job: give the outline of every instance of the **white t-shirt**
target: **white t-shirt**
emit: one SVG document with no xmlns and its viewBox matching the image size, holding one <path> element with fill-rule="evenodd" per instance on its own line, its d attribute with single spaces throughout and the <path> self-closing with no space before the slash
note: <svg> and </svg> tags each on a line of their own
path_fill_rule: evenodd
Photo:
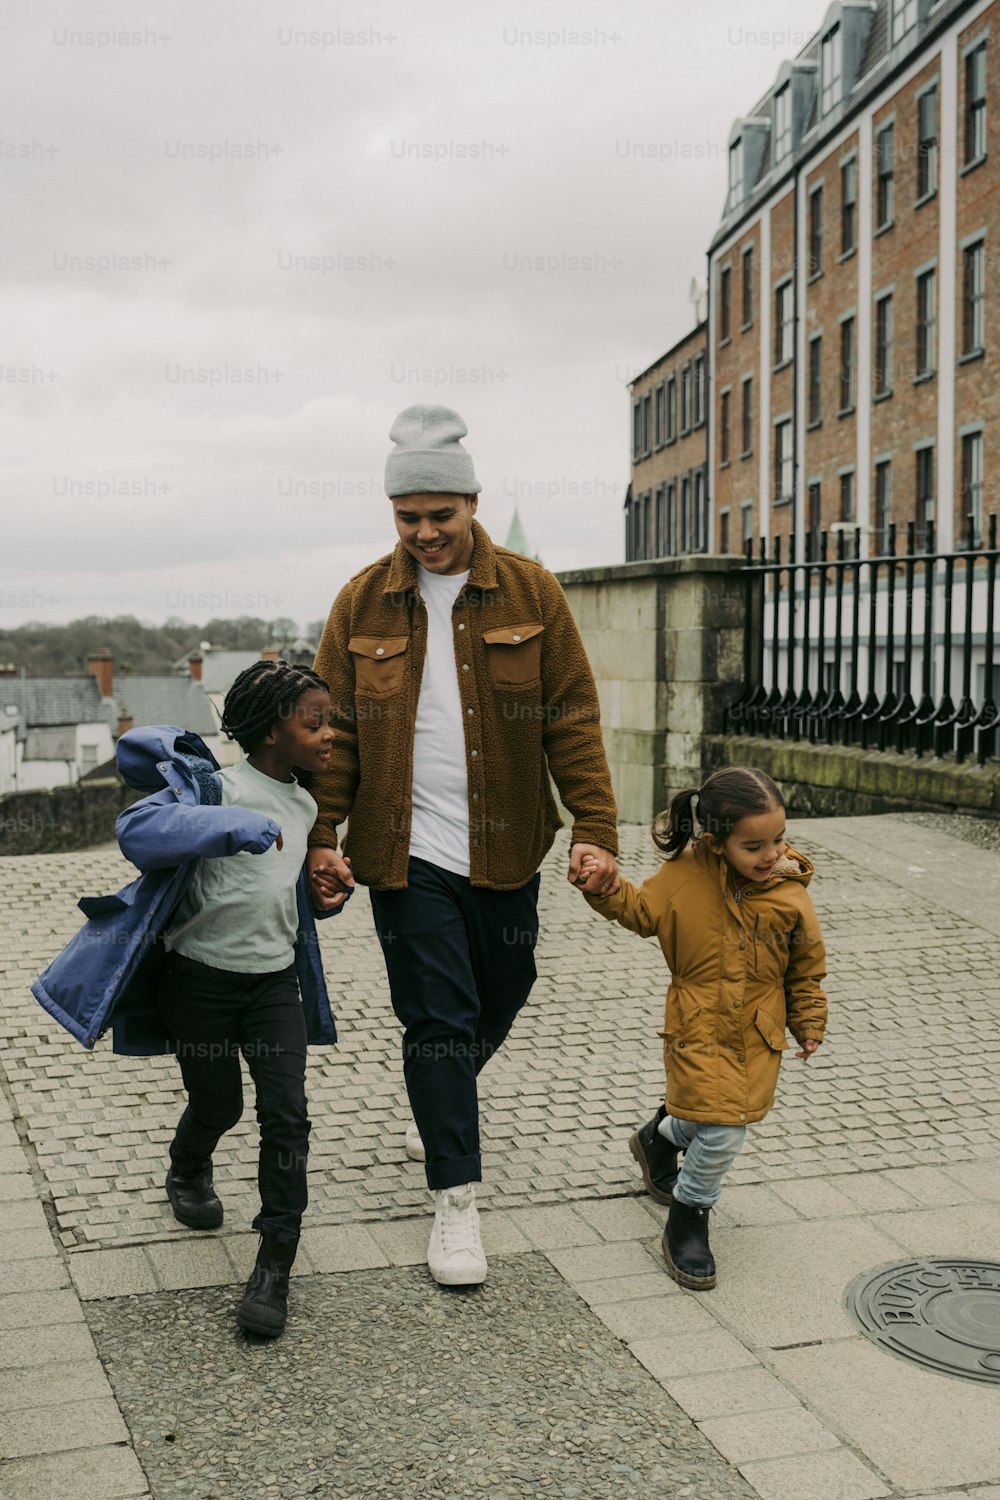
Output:
<svg viewBox="0 0 1000 1500">
<path fill-rule="evenodd" d="M 201 858 L 164 940 L 166 947 L 214 968 L 238 973 L 257 974 L 278 971 L 293 963 L 298 924 L 296 885 L 306 854 L 307 840 L 318 812 L 313 796 L 294 780 L 286 784 L 259 771 L 245 759 L 219 772 L 223 806 L 239 805 L 272 818 L 282 829 L 282 850 L 273 845 L 260 855 L 243 852 L 216 858 Z"/>
<path fill-rule="evenodd" d="M 427 645 L 414 731 L 412 806 L 410 854 L 467 878 L 470 872 L 468 790 L 464 727 L 455 653 L 452 609 L 470 574 L 442 575 L 432 573 L 417 564 L 419 584 L 428 615 Z"/>
</svg>

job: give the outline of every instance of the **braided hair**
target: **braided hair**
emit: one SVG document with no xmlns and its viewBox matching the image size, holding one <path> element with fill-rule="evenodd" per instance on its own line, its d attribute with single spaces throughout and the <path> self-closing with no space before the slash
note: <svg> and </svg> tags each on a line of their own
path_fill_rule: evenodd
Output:
<svg viewBox="0 0 1000 1500">
<path fill-rule="evenodd" d="M 276 721 L 290 716 L 299 697 L 311 689 L 328 690 L 328 684 L 308 666 L 283 661 L 259 660 L 238 675 L 229 690 L 224 701 L 221 727 L 230 740 L 236 740 L 244 751 L 251 752 L 265 739 Z"/>
<path fill-rule="evenodd" d="M 756 768 L 730 767 L 715 771 L 700 788 L 688 787 L 674 797 L 668 809 L 658 814 L 653 823 L 651 833 L 654 844 L 670 859 L 678 857 L 696 835 L 699 827 L 723 843 L 742 818 L 785 807 L 785 801 L 779 788 L 768 774 Z"/>
</svg>

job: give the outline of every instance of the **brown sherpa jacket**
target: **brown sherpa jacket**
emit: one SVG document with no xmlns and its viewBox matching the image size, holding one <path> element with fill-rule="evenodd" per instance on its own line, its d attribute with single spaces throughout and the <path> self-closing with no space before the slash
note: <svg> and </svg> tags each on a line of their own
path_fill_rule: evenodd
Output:
<svg viewBox="0 0 1000 1500">
<path fill-rule="evenodd" d="M 468 582 L 453 609 L 455 652 L 464 717 L 464 752 L 468 768 L 471 884 L 498 890 L 514 889 L 532 878 L 561 824 L 549 784 L 549 772 L 574 820 L 571 838 L 617 852 L 616 809 L 600 729 L 598 700 L 593 678 L 572 614 L 557 580 L 539 563 L 494 545 L 481 525 L 473 522 L 474 547 Z M 350 815 L 346 847 L 356 879 L 378 889 L 398 889 L 407 885 L 414 728 L 426 648 L 427 618 L 413 559 L 401 544 L 352 578 L 335 599 L 317 654 L 314 668 L 330 685 L 335 733 L 330 766 L 310 786 L 320 809 L 309 844 L 337 848 L 336 826 Z"/>
</svg>

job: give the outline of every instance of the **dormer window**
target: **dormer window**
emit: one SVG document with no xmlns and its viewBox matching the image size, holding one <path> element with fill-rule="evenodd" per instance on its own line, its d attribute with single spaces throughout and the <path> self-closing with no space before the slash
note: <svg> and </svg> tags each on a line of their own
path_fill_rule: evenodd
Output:
<svg viewBox="0 0 1000 1500">
<path fill-rule="evenodd" d="M 731 212 L 742 205 L 744 194 L 743 145 L 742 138 L 738 138 L 729 148 L 729 184 L 727 204 L 727 210 Z"/>
<path fill-rule="evenodd" d="M 773 166 L 778 167 L 788 158 L 792 149 L 792 111 L 791 88 L 788 83 L 774 95 L 772 132 L 773 144 Z"/>
<path fill-rule="evenodd" d="M 897 43 L 911 30 L 916 26 L 918 19 L 918 0 L 892 0 L 892 14 L 891 37 L 893 46 Z"/>
<path fill-rule="evenodd" d="M 821 114 L 825 117 L 842 100 L 843 50 L 843 40 L 841 28 L 838 23 L 823 37 L 821 47 Z"/>
</svg>

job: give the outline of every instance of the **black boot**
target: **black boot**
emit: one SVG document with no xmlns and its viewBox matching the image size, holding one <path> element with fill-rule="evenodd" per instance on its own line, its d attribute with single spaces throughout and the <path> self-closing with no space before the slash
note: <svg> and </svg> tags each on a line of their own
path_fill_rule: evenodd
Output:
<svg viewBox="0 0 1000 1500">
<path fill-rule="evenodd" d="M 709 1244 L 709 1208 L 688 1205 L 675 1197 L 671 1203 L 662 1241 L 662 1247 L 669 1275 L 683 1287 L 707 1291 L 716 1286 L 716 1268 Z"/>
<path fill-rule="evenodd" d="M 286 1321 L 290 1270 L 295 1258 L 299 1236 L 280 1236 L 271 1231 L 263 1231 L 255 1266 L 249 1278 L 237 1316 L 238 1327 L 263 1337 L 276 1338 L 283 1332 Z"/>
<path fill-rule="evenodd" d="M 640 1167 L 646 1188 L 655 1201 L 664 1205 L 670 1205 L 679 1170 L 678 1165 L 679 1149 L 658 1132 L 659 1122 L 666 1116 L 666 1107 L 660 1106 L 656 1116 L 632 1135 L 629 1141 L 630 1150 Z"/>
<path fill-rule="evenodd" d="M 192 1178 L 179 1177 L 172 1167 L 168 1172 L 165 1184 L 166 1193 L 175 1218 L 187 1227 L 197 1229 L 214 1229 L 222 1226 L 224 1214 L 223 1205 L 213 1189 L 212 1167 L 210 1166 Z"/>
</svg>

